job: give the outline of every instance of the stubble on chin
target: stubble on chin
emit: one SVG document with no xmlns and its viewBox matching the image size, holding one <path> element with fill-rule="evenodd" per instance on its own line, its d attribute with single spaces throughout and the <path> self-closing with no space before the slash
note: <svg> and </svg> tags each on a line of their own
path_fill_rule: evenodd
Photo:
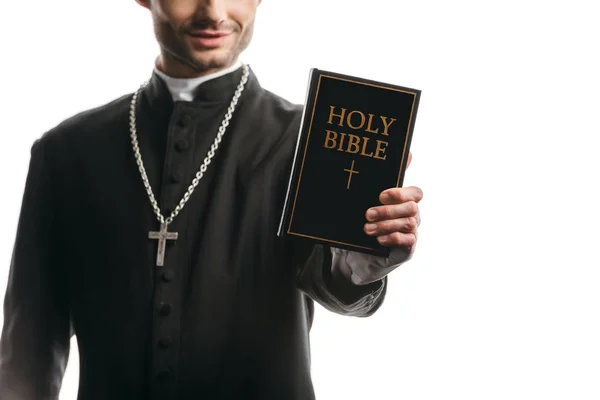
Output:
<svg viewBox="0 0 600 400">
<path fill-rule="evenodd" d="M 254 25 L 251 23 L 238 39 L 232 47 L 226 50 L 222 49 L 209 50 L 204 54 L 200 56 L 196 56 L 192 50 L 188 50 L 189 55 L 188 62 L 189 66 L 199 71 L 212 70 L 226 68 L 234 64 L 238 59 L 241 53 L 248 48 L 253 35 Z"/>
</svg>

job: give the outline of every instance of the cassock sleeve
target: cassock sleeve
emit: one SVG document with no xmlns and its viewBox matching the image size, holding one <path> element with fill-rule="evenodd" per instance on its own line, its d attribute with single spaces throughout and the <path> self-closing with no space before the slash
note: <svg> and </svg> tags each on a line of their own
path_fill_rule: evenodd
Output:
<svg viewBox="0 0 600 400">
<path fill-rule="evenodd" d="M 332 270 L 337 271 L 351 281 L 356 285 L 365 285 L 382 279 L 405 262 L 406 258 L 404 250 L 397 248 L 392 248 L 388 257 L 382 257 L 331 247 L 332 257 Z"/>
<path fill-rule="evenodd" d="M 21 208 L 4 301 L 4 320 L 0 342 L 0 400 L 58 400 L 63 377 L 68 359 L 71 333 L 65 281 L 59 267 L 57 247 L 53 243 L 59 232 L 58 198 L 57 193 L 58 181 L 53 170 L 55 166 L 48 152 L 48 140 L 41 139 L 35 142 L 31 150 L 31 158 Z"/>
<path fill-rule="evenodd" d="M 335 251 L 329 246 L 318 244 L 313 244 L 308 241 L 297 239 L 294 248 L 296 253 L 297 273 L 297 287 L 313 300 L 327 309 L 341 315 L 360 317 L 367 317 L 376 312 L 383 302 L 387 287 L 387 275 L 370 283 L 356 284 L 341 271 L 350 268 L 347 257 L 334 257 Z"/>
</svg>

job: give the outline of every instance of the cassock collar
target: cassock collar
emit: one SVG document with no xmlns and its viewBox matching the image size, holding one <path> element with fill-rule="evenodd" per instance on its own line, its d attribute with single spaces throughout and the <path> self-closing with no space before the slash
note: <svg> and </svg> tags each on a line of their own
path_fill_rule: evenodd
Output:
<svg viewBox="0 0 600 400">
<path fill-rule="evenodd" d="M 154 74 L 158 75 L 166 84 L 171 94 L 174 101 L 193 101 L 196 94 L 203 90 L 202 84 L 209 81 L 233 72 L 242 67 L 242 62 L 239 60 L 231 66 L 216 72 L 201 77 L 186 79 L 174 78 L 167 75 L 155 66 L 154 70 Z"/>
<path fill-rule="evenodd" d="M 242 68 L 233 68 L 233 71 L 227 71 L 223 74 L 218 73 L 202 81 L 198 85 L 191 103 L 203 104 L 212 103 L 230 102 L 235 91 L 240 82 L 243 72 Z M 153 112 L 158 112 L 161 114 L 165 112 L 170 113 L 174 104 L 173 96 L 166 82 L 156 70 L 154 70 L 148 83 L 143 90 L 143 94 Z M 250 67 L 250 75 L 246 87 L 257 85 L 256 77 Z"/>
</svg>

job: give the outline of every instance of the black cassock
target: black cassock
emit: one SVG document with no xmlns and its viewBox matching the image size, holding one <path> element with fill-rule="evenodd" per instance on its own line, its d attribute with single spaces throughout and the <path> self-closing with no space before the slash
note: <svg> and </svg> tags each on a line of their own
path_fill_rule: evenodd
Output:
<svg viewBox="0 0 600 400">
<path fill-rule="evenodd" d="M 221 145 L 188 203 L 168 228 L 179 233 L 178 241 L 168 243 L 164 267 L 156 267 L 157 240 L 148 239 L 148 232 L 160 230 L 136 165 L 129 134 L 130 94 L 101 107 L 78 114 L 55 127 L 34 143 L 5 299 L 0 364 L 0 400 L 57 400 L 73 334 L 77 337 L 80 360 L 79 400 L 206 399 L 313 400 L 314 395 L 310 374 L 309 334 L 316 302 L 334 313 L 365 318 L 375 312 L 384 300 L 387 278 L 365 286 L 356 286 L 331 271 L 331 249 L 298 239 L 280 238 L 276 235 L 303 109 L 263 89 L 252 72 Z M 242 74 L 242 69 L 203 83 L 193 102 L 173 102 L 165 84 L 155 73 L 139 98 L 138 131 L 141 153 L 153 191 L 164 215 L 169 215 L 184 194 L 208 152 Z M 336 207 L 324 198 L 322 207 Z"/>
</svg>

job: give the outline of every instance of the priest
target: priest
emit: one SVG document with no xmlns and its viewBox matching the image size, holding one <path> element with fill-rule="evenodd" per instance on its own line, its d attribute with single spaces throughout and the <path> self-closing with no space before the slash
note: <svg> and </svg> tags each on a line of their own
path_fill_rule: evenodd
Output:
<svg viewBox="0 0 600 400">
<path fill-rule="evenodd" d="M 77 337 L 80 365 L 79 398 L 87 400 L 200 400 L 309 400 L 315 398 L 310 372 L 309 332 L 312 324 L 315 303 L 339 315 L 369 317 L 381 306 L 385 296 L 388 273 L 410 259 L 415 249 L 422 191 L 418 187 L 392 188 L 381 193 L 380 203 L 365 211 L 365 232 L 391 248 L 390 258 L 379 258 L 276 235 L 303 109 L 261 88 L 258 79 L 239 56 L 249 45 L 259 0 L 137 0 L 151 14 L 160 51 L 148 82 L 132 93 L 66 119 L 33 144 L 4 303 L 4 320 L 0 345 L 0 400 L 58 400 L 73 336 Z"/>
</svg>

